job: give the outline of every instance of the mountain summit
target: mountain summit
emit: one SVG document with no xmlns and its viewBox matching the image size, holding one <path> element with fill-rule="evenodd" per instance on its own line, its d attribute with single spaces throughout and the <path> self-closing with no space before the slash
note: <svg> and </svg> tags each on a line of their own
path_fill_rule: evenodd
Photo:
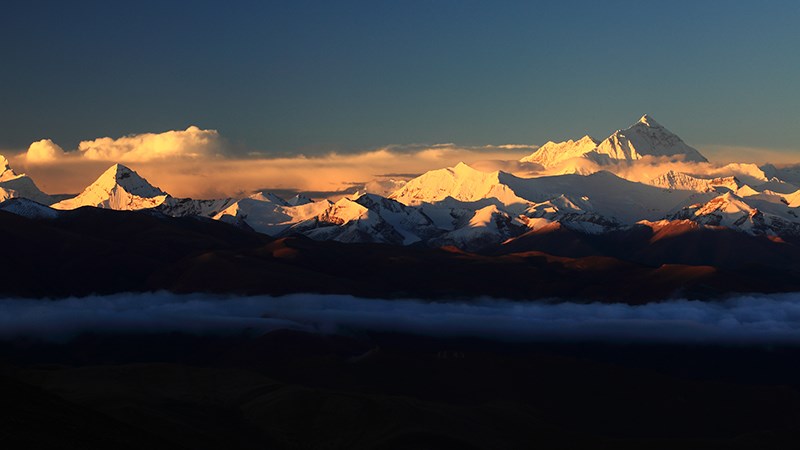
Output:
<svg viewBox="0 0 800 450">
<path fill-rule="evenodd" d="M 115 164 L 107 170 L 93 183 L 77 196 L 52 205 L 55 209 L 73 209 L 84 206 L 89 206 L 122 210 L 136 210 L 156 207 L 161 204 L 167 199 L 168 195 L 158 188 L 153 186 L 135 172 L 122 164 Z"/>
<path fill-rule="evenodd" d="M 15 175 L 11 169 L 8 160 L 2 155 L 0 155 L 0 180 L 2 180 L 6 178 L 6 176 L 7 178 L 9 171 L 11 175 Z"/>
<path fill-rule="evenodd" d="M 617 130 L 599 144 L 588 136 L 576 141 L 571 140 L 559 143 L 549 142 L 545 144 L 532 154 L 520 160 L 523 162 L 530 162 L 539 164 L 547 168 L 553 167 L 567 160 L 575 158 L 585 158 L 601 164 L 625 161 L 632 161 L 641 159 L 647 156 L 675 159 L 692 162 L 708 162 L 706 158 L 695 149 L 689 146 L 679 137 L 661 125 L 648 115 L 643 115 L 638 122 L 623 130 Z"/>
<path fill-rule="evenodd" d="M 0 155 L 0 202 L 10 198 L 24 197 L 33 200 L 42 204 L 48 204 L 52 202 L 52 198 L 48 195 L 42 192 L 36 185 L 31 178 L 24 174 L 17 174 L 11 167 L 7 159 L 2 155 Z"/>
</svg>

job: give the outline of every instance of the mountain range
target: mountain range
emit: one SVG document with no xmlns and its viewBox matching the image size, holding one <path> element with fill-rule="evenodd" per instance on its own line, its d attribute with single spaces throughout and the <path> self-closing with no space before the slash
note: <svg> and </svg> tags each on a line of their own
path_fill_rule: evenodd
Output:
<svg viewBox="0 0 800 450">
<path fill-rule="evenodd" d="M 800 185 L 796 168 L 739 164 L 712 167 L 701 154 L 646 115 L 639 122 L 599 143 L 591 138 L 543 145 L 519 164 L 540 167 L 537 176 L 479 170 L 465 163 L 429 171 L 407 181 L 386 197 L 366 191 L 338 199 L 313 200 L 299 193 L 289 200 L 265 191 L 242 198 L 198 199 L 173 197 L 124 165 L 114 164 L 78 195 L 67 198 L 42 193 L 31 178 L 13 171 L 4 157 L 0 162 L 0 230 L 7 239 L 3 249 L 16 257 L 3 271 L 18 282 L 6 284 L 1 293 L 40 297 L 164 289 L 176 292 L 219 292 L 253 294 L 282 294 L 300 291 L 368 296 L 438 298 L 486 296 L 529 299 L 546 297 L 637 302 L 676 296 L 717 297 L 733 292 L 774 292 L 800 289 Z"/>
<path fill-rule="evenodd" d="M 0 199 L 21 198 L 34 201 L 42 206 L 0 205 L 0 210 L 53 218 L 62 210 L 91 207 L 119 210 L 152 210 L 171 217 L 195 216 L 213 219 L 275 237 L 302 235 L 318 240 L 332 240 L 350 243 L 382 243 L 402 245 L 453 246 L 469 251 L 493 251 L 523 236 L 551 229 L 554 224 L 585 234 L 599 234 L 645 226 L 658 228 L 675 221 L 689 221 L 706 228 L 725 228 L 756 236 L 793 241 L 800 237 L 800 171 L 772 166 L 730 165 L 717 170 L 716 177 L 687 172 L 686 168 L 706 166 L 708 159 L 646 114 L 635 124 L 600 141 L 587 136 L 576 141 L 548 142 L 519 162 L 539 167 L 538 176 L 526 177 L 501 171 L 480 171 L 462 162 L 454 167 L 432 170 L 408 181 L 386 197 L 366 192 L 332 201 L 325 199 L 314 201 L 302 195 L 287 200 L 265 191 L 242 198 L 202 199 L 174 198 L 122 164 L 114 164 L 79 195 L 57 201 L 37 188 L 31 177 L 15 174 L 4 157 L 0 163 Z M 644 164 L 662 169 L 659 175 L 642 181 L 633 175 Z"/>
</svg>

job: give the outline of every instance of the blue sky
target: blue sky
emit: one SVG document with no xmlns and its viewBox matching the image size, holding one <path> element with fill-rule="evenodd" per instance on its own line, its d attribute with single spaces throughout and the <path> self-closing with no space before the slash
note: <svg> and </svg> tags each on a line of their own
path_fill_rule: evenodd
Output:
<svg viewBox="0 0 800 450">
<path fill-rule="evenodd" d="M 800 153 L 800 2 L 656 1 L 403 1 L 80 2 L 4 1 L 0 21 L 0 148 L 23 149 L 35 140 L 50 138 L 70 150 L 82 139 L 185 128 L 190 125 L 213 129 L 243 148 L 276 153 L 358 151 L 390 144 L 455 142 L 464 145 L 543 142 L 590 134 L 601 138 L 648 113 L 696 147 L 719 145 L 779 149 Z"/>
</svg>

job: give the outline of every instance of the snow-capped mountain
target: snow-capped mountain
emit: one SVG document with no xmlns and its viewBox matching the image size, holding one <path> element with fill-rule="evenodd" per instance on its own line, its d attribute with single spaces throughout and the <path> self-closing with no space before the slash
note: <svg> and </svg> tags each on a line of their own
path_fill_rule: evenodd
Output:
<svg viewBox="0 0 800 450">
<path fill-rule="evenodd" d="M 503 178 L 513 178 L 513 176 L 500 171 L 490 172 L 481 172 L 462 162 L 454 167 L 430 171 L 418 177 L 408 181 L 401 189 L 393 193 L 388 197 L 404 204 L 412 206 L 424 203 L 435 203 L 450 198 L 465 202 L 474 202 L 489 199 L 495 199 L 506 206 L 517 204 L 526 204 L 526 200 L 519 197 L 503 182 Z"/>
<path fill-rule="evenodd" d="M 709 162 L 697 149 L 689 146 L 679 137 L 665 128 L 648 115 L 644 115 L 637 123 L 624 130 L 618 130 L 599 144 L 596 150 L 600 155 L 606 155 L 615 160 L 626 160 L 630 161 L 640 159 L 645 156 L 664 157 L 672 158 L 679 157 L 684 161 L 697 162 Z"/>
<path fill-rule="evenodd" d="M 539 164 L 547 168 L 554 168 L 567 161 L 579 158 L 587 159 L 597 164 L 602 165 L 618 162 L 628 162 L 638 160 L 646 156 L 671 158 L 692 162 L 707 162 L 706 158 L 695 149 L 689 146 L 677 136 L 659 124 L 650 116 L 644 115 L 638 122 L 623 130 L 617 130 L 601 142 L 597 143 L 593 138 L 586 136 L 577 141 L 569 141 L 558 143 L 548 142 L 531 155 L 521 159 L 521 162 L 529 162 Z"/>
<path fill-rule="evenodd" d="M 85 206 L 122 210 L 138 210 L 152 208 L 159 206 L 167 199 L 168 195 L 158 188 L 151 185 L 134 171 L 120 164 L 114 164 L 93 183 L 77 196 L 73 198 L 60 201 L 51 206 L 56 209 L 74 209 Z"/>
<path fill-rule="evenodd" d="M 729 192 L 712 199 L 707 202 L 695 204 L 682 209 L 669 217 L 670 220 L 677 220 L 688 219 L 703 225 L 724 227 L 745 232 L 749 234 L 778 236 L 785 235 L 800 235 L 800 225 L 796 210 L 784 204 L 770 206 L 768 201 L 760 201 L 756 204 L 762 205 L 762 209 L 756 207 L 745 199 Z"/>
<path fill-rule="evenodd" d="M 18 174 L 14 172 L 6 158 L 0 154 L 0 201 L 20 197 L 30 199 L 43 204 L 49 204 L 53 202 L 52 197 L 46 194 L 39 189 L 31 178 L 24 174 Z"/>
<path fill-rule="evenodd" d="M 515 217 L 500 209 L 495 205 L 489 205 L 475 211 L 470 216 L 464 217 L 467 221 L 455 225 L 455 229 L 440 235 L 428 243 L 435 246 L 453 246 L 468 250 L 478 250 L 501 244 L 508 239 L 522 234 L 527 228 L 521 217 Z"/>
<path fill-rule="evenodd" d="M 548 168 L 536 176 L 522 177 L 502 171 L 482 171 L 462 162 L 453 167 L 431 170 L 407 181 L 380 184 L 381 192 L 392 186 L 397 189 L 385 196 L 363 192 L 335 201 L 312 199 L 300 193 L 288 200 L 269 192 L 257 192 L 245 198 L 201 199 L 174 198 L 128 168 L 116 163 L 78 196 L 51 205 L 61 210 L 88 206 L 121 210 L 153 210 L 172 217 L 202 216 L 275 237 L 299 234 L 318 240 L 406 245 L 455 246 L 467 250 L 484 250 L 533 231 L 556 229 L 596 236 L 658 222 L 668 228 L 671 221 L 715 229 L 722 227 L 754 235 L 800 237 L 800 182 L 794 181 L 792 168 L 747 164 L 707 165 L 704 156 L 646 115 L 639 122 L 599 142 L 590 137 L 559 143 L 549 142 L 521 161 Z M 14 174 L 3 157 L 0 161 L 0 200 L 21 196 L 47 205 L 50 197 L 38 190 L 28 176 Z M 47 218 L 58 212 L 45 206 L 22 199 L 3 203 L 0 209 L 20 215 Z M 657 157 L 658 165 L 646 162 L 639 166 L 634 162 L 646 156 Z M 650 169 L 651 178 L 630 175 L 640 168 Z"/>
<path fill-rule="evenodd" d="M 297 200 L 295 206 L 276 195 L 271 193 L 258 193 L 234 202 L 213 216 L 214 219 L 233 224 L 245 223 L 254 230 L 268 235 L 275 236 L 296 224 L 323 213 L 332 203 L 327 200 L 323 200 L 318 202 Z"/>
</svg>

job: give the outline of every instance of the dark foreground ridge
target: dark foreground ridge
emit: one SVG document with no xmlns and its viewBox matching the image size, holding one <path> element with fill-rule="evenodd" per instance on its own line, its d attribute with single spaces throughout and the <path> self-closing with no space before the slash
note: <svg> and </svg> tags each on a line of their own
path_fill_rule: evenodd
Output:
<svg viewBox="0 0 800 450">
<path fill-rule="evenodd" d="M 297 237 L 274 239 L 224 223 L 198 218 L 171 218 L 152 212 L 127 212 L 82 207 L 53 219 L 31 219 L 0 211 L 0 233 L 3 237 L 0 295 L 40 298 L 164 290 L 180 293 L 199 292 L 244 295 L 278 295 L 303 292 L 382 298 L 456 299 L 483 296 L 528 300 L 554 297 L 579 301 L 618 301 L 634 303 L 678 297 L 710 299 L 746 292 L 787 292 L 800 290 L 800 253 L 796 244 L 719 229 L 677 228 L 655 234 L 647 227 L 600 235 L 588 235 L 561 228 L 532 233 L 482 255 L 451 248 L 406 247 L 380 244 L 348 244 Z"/>
</svg>

